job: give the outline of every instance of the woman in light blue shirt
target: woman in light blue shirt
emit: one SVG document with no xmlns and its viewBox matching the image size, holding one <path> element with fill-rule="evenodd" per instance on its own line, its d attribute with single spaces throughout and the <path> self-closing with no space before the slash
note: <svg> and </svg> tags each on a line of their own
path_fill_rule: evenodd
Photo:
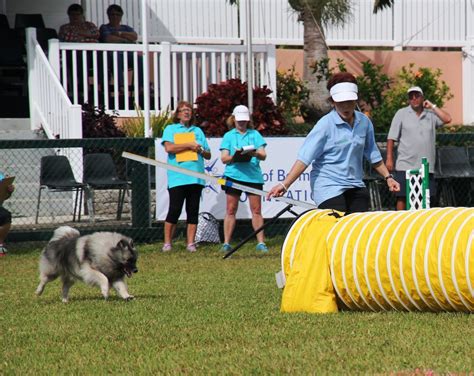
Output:
<svg viewBox="0 0 474 376">
<path fill-rule="evenodd" d="M 328 82 L 327 87 L 330 92 L 333 110 L 319 120 L 307 137 L 299 152 L 295 163 L 286 178 L 270 190 L 268 197 L 278 197 L 283 195 L 294 181 L 304 172 L 308 165 L 312 163 L 312 170 L 310 176 L 313 198 L 319 209 L 332 209 L 348 213 L 368 211 L 369 207 L 369 193 L 363 181 L 363 161 L 364 157 L 370 162 L 375 170 L 385 179 L 390 191 L 397 192 L 401 188 L 386 168 L 375 141 L 373 125 L 367 117 L 359 111 L 355 111 L 358 97 L 358 90 L 355 77 L 346 71 L 334 75 Z"/>
<path fill-rule="evenodd" d="M 210 159 L 211 155 L 207 141 L 204 134 L 201 129 L 194 125 L 194 115 L 192 106 L 189 102 L 181 101 L 178 105 L 173 118 L 174 124 L 168 125 L 163 132 L 162 143 L 168 155 L 168 164 L 180 167 L 202 173 L 204 173 L 204 159 Z M 194 253 L 196 250 L 194 243 L 197 227 L 201 192 L 205 184 L 205 180 L 168 170 L 167 174 L 168 178 L 169 208 L 164 227 L 164 245 L 162 249 L 164 252 L 172 250 L 172 240 L 176 227 L 177 222 L 181 213 L 184 202 L 186 202 L 187 228 L 187 250 Z M 177 159 L 177 154 L 186 151 L 191 151 L 197 153 L 197 160 L 187 160 L 179 162 Z M 178 134 L 182 135 L 186 133 L 193 133 L 193 141 L 181 143 L 176 142 L 175 137 Z"/>
<path fill-rule="evenodd" d="M 266 143 L 258 131 L 251 128 L 249 111 L 246 106 L 240 105 L 235 107 L 228 123 L 231 128 L 224 136 L 220 147 L 221 153 L 221 160 L 226 165 L 224 175 L 227 180 L 261 190 L 264 183 L 259 161 L 267 159 L 265 149 Z M 236 222 L 236 215 L 242 190 L 224 186 L 222 188 L 226 193 L 226 215 L 224 219 L 224 243 L 221 250 L 227 253 L 231 248 L 230 243 Z M 255 230 L 259 228 L 263 225 L 263 217 L 261 213 L 261 197 L 258 195 L 247 193 L 248 198 L 252 215 L 252 225 Z M 268 249 L 265 244 L 263 230 L 256 234 L 258 242 L 256 249 L 266 253 Z M 245 147 L 248 151 L 239 156 L 239 151 L 245 150 Z"/>
</svg>

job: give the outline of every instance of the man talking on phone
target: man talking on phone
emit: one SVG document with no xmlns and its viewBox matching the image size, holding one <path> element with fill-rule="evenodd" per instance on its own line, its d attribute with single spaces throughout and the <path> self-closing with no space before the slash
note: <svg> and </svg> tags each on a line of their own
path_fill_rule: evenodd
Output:
<svg viewBox="0 0 474 376">
<path fill-rule="evenodd" d="M 422 158 L 427 158 L 429 165 L 430 202 L 436 206 L 436 186 L 434 178 L 436 148 L 435 150 L 436 133 L 436 129 L 451 122 L 451 115 L 424 97 L 423 91 L 419 86 L 415 86 L 408 89 L 407 93 L 409 105 L 397 111 L 392 121 L 387 140 L 387 154 L 386 165 L 389 171 L 392 171 L 395 178 L 400 184 L 400 191 L 396 193 L 397 200 L 396 205 L 396 210 L 405 210 L 406 206 L 406 193 L 405 174 L 406 170 L 420 169 Z M 394 142 L 398 142 L 397 155 L 394 160 Z"/>
</svg>

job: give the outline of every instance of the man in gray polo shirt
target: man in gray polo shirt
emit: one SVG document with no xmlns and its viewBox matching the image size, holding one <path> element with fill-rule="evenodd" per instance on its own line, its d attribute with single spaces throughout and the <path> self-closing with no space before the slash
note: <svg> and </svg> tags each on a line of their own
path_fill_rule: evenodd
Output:
<svg viewBox="0 0 474 376">
<path fill-rule="evenodd" d="M 451 116 L 435 104 L 424 98 L 423 92 L 420 87 L 415 86 L 408 89 L 407 93 L 408 95 L 409 105 L 397 111 L 392 121 L 387 140 L 387 154 L 386 165 L 389 171 L 394 171 L 395 178 L 400 184 L 400 191 L 396 193 L 397 199 L 396 207 L 398 211 L 406 209 L 406 195 L 405 170 L 420 169 L 422 157 L 426 157 L 429 163 L 430 181 L 430 189 L 431 201 L 435 203 L 436 187 L 434 179 L 435 162 L 435 152 L 436 128 L 451 122 Z M 398 142 L 397 156 L 395 165 L 393 155 L 395 142 Z"/>
</svg>

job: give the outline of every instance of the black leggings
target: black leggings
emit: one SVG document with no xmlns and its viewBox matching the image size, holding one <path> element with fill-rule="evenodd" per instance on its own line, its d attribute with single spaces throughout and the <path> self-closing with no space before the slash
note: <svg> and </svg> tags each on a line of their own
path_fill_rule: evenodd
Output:
<svg viewBox="0 0 474 376">
<path fill-rule="evenodd" d="M 0 226 L 6 225 L 7 224 L 11 224 L 12 220 L 12 217 L 10 212 L 6 209 L 0 206 Z"/>
<path fill-rule="evenodd" d="M 333 209 L 338 211 L 345 212 L 346 215 L 351 213 L 358 212 L 364 212 L 368 211 L 369 207 L 369 193 L 366 187 L 356 188 L 349 189 L 345 191 L 341 194 L 337 196 L 331 198 L 325 201 L 318 206 L 319 209 Z"/>
<path fill-rule="evenodd" d="M 201 192 L 204 186 L 197 184 L 191 184 L 170 188 L 168 189 L 169 195 L 169 210 L 166 218 L 166 222 L 176 224 L 181 213 L 184 201 L 186 200 L 186 206 L 187 224 L 197 224 L 198 222 L 199 207 Z"/>
</svg>

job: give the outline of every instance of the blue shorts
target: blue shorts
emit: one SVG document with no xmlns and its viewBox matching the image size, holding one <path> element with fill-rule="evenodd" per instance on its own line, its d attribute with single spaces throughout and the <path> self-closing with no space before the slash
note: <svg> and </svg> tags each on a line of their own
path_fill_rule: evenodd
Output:
<svg viewBox="0 0 474 376">
<path fill-rule="evenodd" d="M 262 190 L 263 188 L 263 184 L 258 183 L 254 183 L 242 181 L 227 177 L 224 178 L 228 181 L 234 182 L 238 184 L 244 185 L 252 188 Z M 242 192 L 242 190 L 231 187 L 225 186 L 221 186 L 222 190 L 227 194 L 235 195 L 240 196 Z M 253 193 L 248 193 L 251 194 Z"/>
</svg>

